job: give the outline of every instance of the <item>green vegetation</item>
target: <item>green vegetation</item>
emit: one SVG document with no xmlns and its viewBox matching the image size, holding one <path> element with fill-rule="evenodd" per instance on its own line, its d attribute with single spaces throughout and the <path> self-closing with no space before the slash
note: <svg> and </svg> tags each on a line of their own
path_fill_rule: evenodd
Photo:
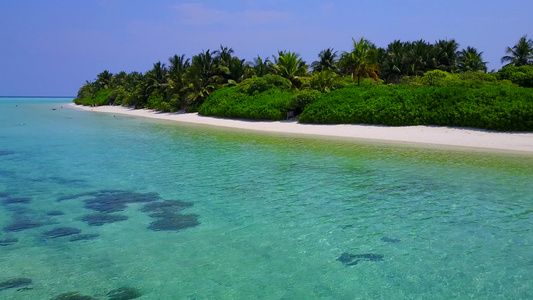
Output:
<svg viewBox="0 0 533 300">
<path fill-rule="evenodd" d="M 166 111 L 184 111 L 223 117 L 271 120 L 282 120 L 294 115 L 302 122 L 319 123 L 358 123 L 392 125 L 435 125 L 469 127 L 508 131 L 533 131 L 533 41 L 523 35 L 516 45 L 507 48 L 502 61 L 510 63 L 496 72 L 487 73 L 487 66 L 482 57 L 483 53 L 472 47 L 459 50 L 459 44 L 454 40 L 439 40 L 432 44 L 422 40 L 409 42 L 394 41 L 385 48 L 379 48 L 364 38 L 352 39 L 352 50 L 339 55 L 330 47 L 318 53 L 318 59 L 309 65 L 295 52 L 279 51 L 272 61 L 258 56 L 251 63 L 235 56 L 232 48 L 222 46 L 216 51 L 207 50 L 187 60 L 183 54 L 170 57 L 168 67 L 162 62 L 155 63 L 152 69 L 144 73 L 133 72 L 112 74 L 107 70 L 97 75 L 94 82 L 87 81 L 79 90 L 75 103 L 85 105 L 122 105 Z"/>
<path fill-rule="evenodd" d="M 294 92 L 291 90 L 292 84 L 289 80 L 277 75 L 267 75 L 263 77 L 257 77 L 245 81 L 234 87 L 229 87 L 218 90 L 213 93 L 200 108 L 199 112 L 200 114 L 234 118 L 258 119 L 275 120 L 282 120 L 286 118 Z"/>
<path fill-rule="evenodd" d="M 476 89 L 457 87 L 428 87 L 412 88 L 404 86 L 396 87 L 378 87 L 363 89 L 351 87 L 335 91 L 324 95 L 314 102 L 308 105 L 305 110 L 300 116 L 300 121 L 306 123 L 325 123 L 329 124 L 346 123 L 380 124 L 395 126 L 420 125 L 435 125 L 479 128 L 504 131 L 533 131 L 533 93 L 530 89 L 505 86 L 488 86 Z"/>
</svg>

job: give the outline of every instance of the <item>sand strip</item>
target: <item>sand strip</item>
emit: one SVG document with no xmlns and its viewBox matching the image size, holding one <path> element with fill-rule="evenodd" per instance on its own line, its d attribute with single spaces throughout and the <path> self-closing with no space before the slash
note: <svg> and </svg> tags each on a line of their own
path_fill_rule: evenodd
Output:
<svg viewBox="0 0 533 300">
<path fill-rule="evenodd" d="M 424 144 L 510 151 L 517 151 L 533 155 L 533 133 L 506 133 L 481 130 L 430 126 L 415 126 L 397 127 L 347 124 L 331 125 L 301 124 L 294 121 L 253 121 L 202 116 L 195 113 L 164 113 L 146 109 L 135 109 L 119 106 L 102 106 L 95 108 L 72 104 L 70 106 L 88 111 L 109 113 L 151 118 L 222 127 L 268 132 L 304 135 L 313 135 L 357 139 L 365 139 L 391 142 Z"/>
</svg>

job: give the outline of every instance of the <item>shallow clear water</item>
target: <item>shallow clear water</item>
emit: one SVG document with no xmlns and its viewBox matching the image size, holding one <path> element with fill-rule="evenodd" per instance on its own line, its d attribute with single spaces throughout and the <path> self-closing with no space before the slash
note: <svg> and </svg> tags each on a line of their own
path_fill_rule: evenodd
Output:
<svg viewBox="0 0 533 300">
<path fill-rule="evenodd" d="M 477 299 L 533 299 L 533 156 L 438 149 L 269 135 L 224 130 L 108 114 L 79 111 L 69 107 L 65 99 L 45 100 L 0 98 L 0 196 L 0 240 L 19 239 L 0 248 L 0 282 L 19 277 L 32 279 L 32 283 L 19 288 L 0 289 L 0 299 L 49 299 L 59 294 L 73 291 L 103 299 L 109 291 L 124 286 L 135 287 L 143 293 L 142 299 Z M 95 212 L 84 207 L 90 196 L 58 201 L 71 195 L 102 190 L 118 190 L 136 193 L 156 193 L 164 200 L 178 200 L 195 203 L 179 213 L 198 215 L 199 225 L 174 231 L 153 231 L 148 228 L 155 219 L 142 210 L 144 203 L 129 203 L 123 211 L 115 213 L 127 216 L 128 220 L 91 227 L 80 218 Z M 85 234 L 101 234 L 96 239 L 70 242 L 69 237 L 47 238 L 42 234 L 58 227 L 78 228 Z M 355 255 L 374 254 L 383 259 L 359 259 L 355 265 L 348 266 L 337 260 L 344 252 Z M 5 230 L 20 219 L 38 222 L 43 226 L 17 231 Z M 30 197 L 30 203 L 7 203 L 4 199 Z M 65 214 L 53 216 L 47 213 L 57 210 Z"/>
</svg>

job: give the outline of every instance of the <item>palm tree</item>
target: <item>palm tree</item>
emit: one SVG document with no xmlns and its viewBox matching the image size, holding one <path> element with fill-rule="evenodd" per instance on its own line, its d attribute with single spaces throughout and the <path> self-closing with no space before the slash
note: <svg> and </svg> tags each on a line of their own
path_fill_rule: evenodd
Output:
<svg viewBox="0 0 533 300">
<path fill-rule="evenodd" d="M 121 72 L 114 74 L 109 82 L 109 88 L 111 89 L 115 89 L 121 86 L 124 86 L 125 80 L 127 76 L 126 72 L 122 71 Z"/>
<path fill-rule="evenodd" d="M 250 76 L 251 72 L 249 71 L 250 67 L 248 63 L 247 64 L 243 58 L 242 60 L 237 57 L 232 57 L 229 63 L 228 69 L 229 71 L 228 75 L 229 79 L 228 78 L 228 83 L 233 84 L 239 83 L 240 82 L 249 76 Z"/>
<path fill-rule="evenodd" d="M 234 50 L 231 48 L 225 47 L 221 45 L 220 46 L 220 50 L 217 50 L 212 53 L 217 57 L 215 57 L 215 61 L 217 64 L 221 64 L 227 67 L 229 66 Z"/>
<path fill-rule="evenodd" d="M 190 59 L 185 59 L 185 55 L 177 56 L 179 55 L 175 55 L 169 58 L 170 65 L 169 68 L 169 83 L 174 90 L 178 92 L 185 86 L 185 76 L 186 72 L 190 65 Z"/>
<path fill-rule="evenodd" d="M 470 71 L 478 71 L 487 72 L 487 65 L 486 67 L 487 62 L 483 62 L 482 57 L 483 52 L 478 52 L 476 48 L 468 47 L 457 53 L 457 58 L 458 66 L 459 70 L 463 72 Z"/>
<path fill-rule="evenodd" d="M 311 81 L 311 85 L 316 89 L 323 93 L 326 93 L 331 91 L 335 82 L 338 78 L 339 77 L 336 73 L 331 70 L 323 70 L 319 72 L 315 72 Z"/>
<path fill-rule="evenodd" d="M 256 57 L 258 58 L 254 58 L 254 63 L 253 61 L 252 67 L 256 76 L 262 77 L 263 76 L 270 73 L 270 71 L 272 68 L 272 62 L 268 59 L 270 58 L 265 58 L 264 60 L 259 56 Z"/>
<path fill-rule="evenodd" d="M 363 38 L 360 39 L 359 42 L 352 38 L 353 42 L 353 47 L 351 52 L 345 52 L 340 59 L 340 64 L 346 73 L 351 73 L 352 79 L 355 83 L 355 78 L 357 77 L 358 86 L 360 83 L 360 78 L 367 77 L 374 79 L 377 83 L 378 77 L 379 65 L 377 60 L 378 56 L 378 52 L 375 46 L 369 41 Z"/>
<path fill-rule="evenodd" d="M 99 89 L 97 85 L 88 81 L 86 81 L 86 82 L 79 90 L 77 96 L 78 99 L 87 98 L 91 98 L 95 96 Z"/>
<path fill-rule="evenodd" d="M 432 64 L 432 69 L 438 69 L 443 71 L 452 72 L 456 71 L 457 67 L 457 59 L 458 43 L 453 39 L 451 40 L 440 40 L 435 43 L 433 47 Z"/>
<path fill-rule="evenodd" d="M 318 61 L 314 61 L 311 65 L 312 69 L 313 67 L 313 72 L 319 72 L 325 70 L 329 70 L 336 71 L 337 69 L 338 56 L 336 50 L 335 52 L 333 48 L 328 48 L 326 49 L 321 51 L 318 55 L 320 59 Z"/>
<path fill-rule="evenodd" d="M 507 62 L 515 66 L 533 65 L 533 40 L 527 39 L 527 35 L 523 35 L 525 36 L 521 37 L 517 44 L 512 47 L 507 47 L 506 53 L 510 55 L 503 56 L 501 60 L 502 63 Z"/>
<path fill-rule="evenodd" d="M 419 40 L 417 41 L 404 43 L 407 50 L 406 57 L 407 62 L 408 66 L 408 70 L 406 75 L 412 76 L 412 75 L 416 76 L 421 75 L 426 71 L 431 70 L 430 66 L 431 58 L 431 54 L 433 51 L 433 46 L 423 40 Z"/>
<path fill-rule="evenodd" d="M 105 89 L 109 88 L 109 85 L 112 79 L 113 76 L 114 75 L 107 70 L 104 70 L 104 71 L 97 75 L 97 80 L 96 78 L 95 84 L 101 89 Z"/>
<path fill-rule="evenodd" d="M 147 72 L 145 78 L 147 86 L 146 87 L 147 95 L 151 94 L 153 91 L 161 88 L 167 86 L 168 82 L 168 70 L 164 63 L 158 62 L 153 65 L 153 69 Z"/>
<path fill-rule="evenodd" d="M 404 43 L 399 40 L 395 40 L 387 46 L 387 49 L 382 53 L 382 57 L 380 63 L 380 69 L 382 78 L 388 82 L 392 82 L 397 83 L 401 77 L 409 74 L 410 67 L 409 67 L 407 43 Z"/>
<path fill-rule="evenodd" d="M 193 56 L 191 65 L 187 70 L 185 77 L 186 77 L 188 84 L 182 90 L 185 94 L 186 103 L 185 104 L 186 108 L 191 105 L 202 101 L 219 85 L 218 82 L 222 81 L 222 77 L 217 74 L 217 66 L 215 58 L 209 50 L 208 50 L 197 55 Z"/>
<path fill-rule="evenodd" d="M 278 57 L 273 57 L 275 61 L 275 65 L 273 67 L 275 74 L 279 75 L 288 79 L 295 88 L 299 88 L 301 84 L 299 77 L 306 75 L 308 67 L 305 63 L 299 56 L 297 53 L 278 51 Z"/>
</svg>

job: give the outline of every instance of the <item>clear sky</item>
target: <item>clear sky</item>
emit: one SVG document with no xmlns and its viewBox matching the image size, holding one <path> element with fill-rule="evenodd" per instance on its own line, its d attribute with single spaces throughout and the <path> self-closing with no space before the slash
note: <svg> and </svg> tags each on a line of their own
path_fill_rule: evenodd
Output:
<svg viewBox="0 0 533 300">
<path fill-rule="evenodd" d="M 318 52 L 331 46 L 340 52 L 351 50 L 352 38 L 364 37 L 380 47 L 385 47 L 394 40 L 411 41 L 422 39 L 431 42 L 441 39 L 456 39 L 461 49 L 472 46 L 483 52 L 483 59 L 488 62 L 489 70 L 501 68 L 500 58 L 504 56 L 506 47 L 514 45 L 524 34 L 533 39 L 533 0 L 402 0 L 368 1 L 268 0 L 205 1 L 149 0 L 0 0 L 0 96 L 74 96 L 86 80 L 93 81 L 97 74 L 107 69 L 111 72 L 130 71 L 147 72 L 157 60 L 167 63 L 170 56 L 184 54 L 189 57 L 207 49 L 216 50 L 221 44 L 233 48 L 238 57 L 251 61 L 255 56 L 270 57 L 280 49 L 299 53 L 308 64 L 317 59 Z"/>
</svg>

